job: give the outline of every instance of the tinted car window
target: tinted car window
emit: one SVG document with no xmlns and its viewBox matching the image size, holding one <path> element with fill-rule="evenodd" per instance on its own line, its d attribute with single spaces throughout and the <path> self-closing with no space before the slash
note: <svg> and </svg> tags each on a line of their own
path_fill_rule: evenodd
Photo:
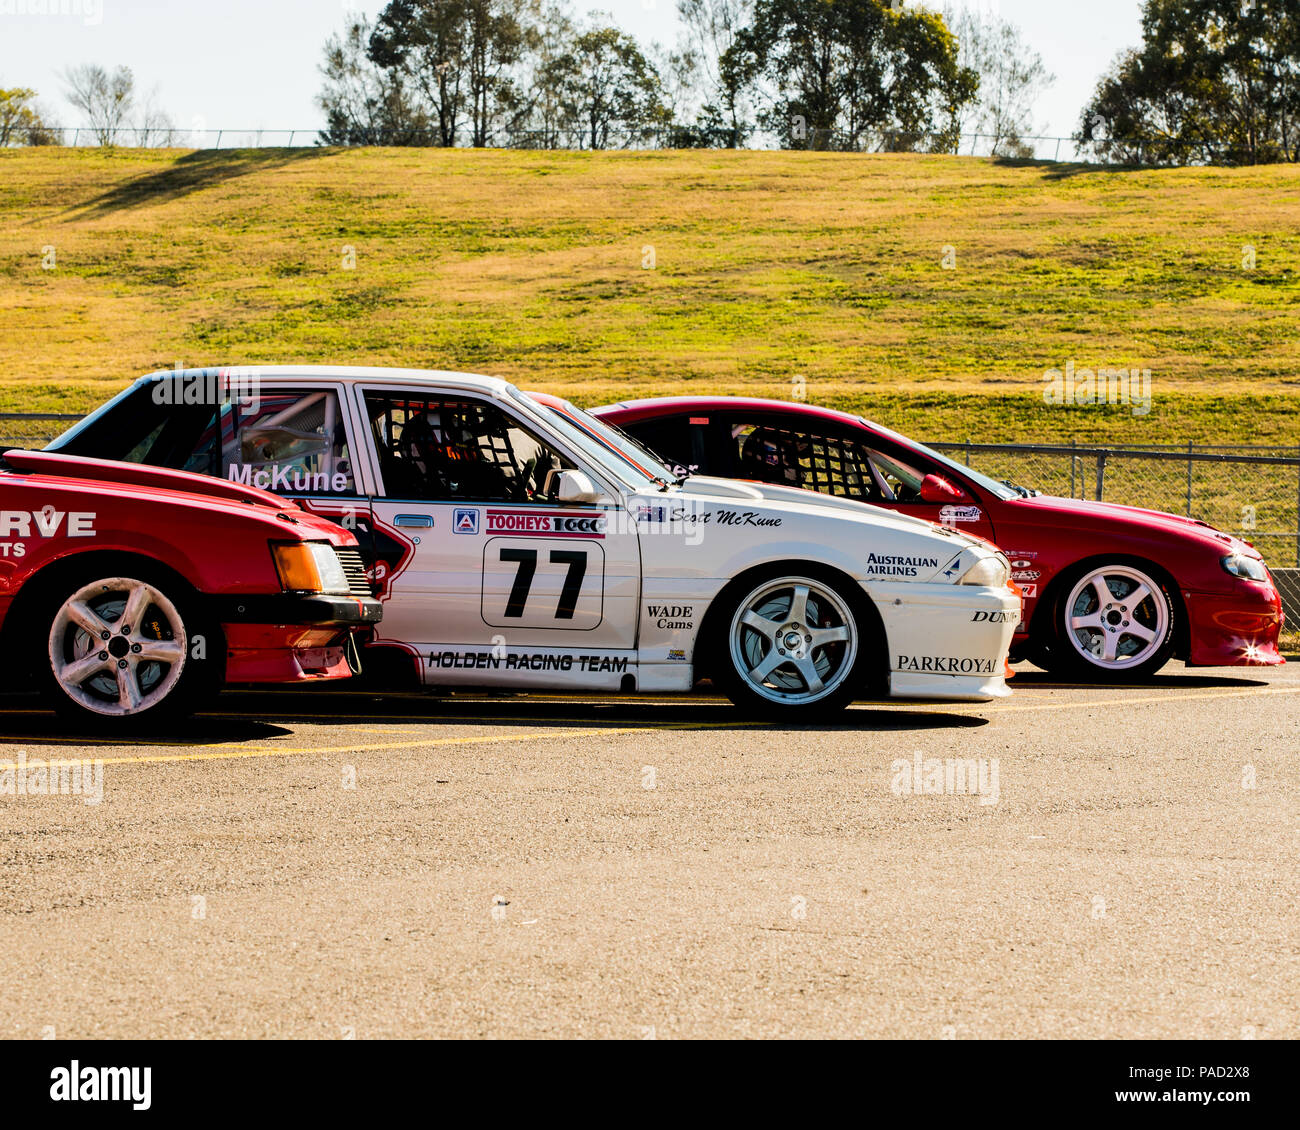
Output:
<svg viewBox="0 0 1300 1130">
<path fill-rule="evenodd" d="M 222 406 L 220 418 L 211 435 L 200 436 L 196 453 L 219 441 L 221 476 L 281 493 L 314 495 L 349 494 L 355 492 L 353 463 L 336 391 L 329 389 L 315 390 L 288 390 L 264 392 L 250 404 L 227 400 Z"/>
<path fill-rule="evenodd" d="M 785 427 L 775 422 L 732 420 L 728 430 L 735 477 L 818 491 L 829 495 L 877 501 L 883 496 L 882 486 L 872 468 L 870 453 L 857 439 L 833 434 L 821 434 Z"/>
<path fill-rule="evenodd" d="M 411 396 L 404 393 L 371 391 L 366 394 L 367 412 L 388 498 L 490 502 L 554 501 L 560 470 L 573 469 L 571 464 L 494 404 L 469 398 Z"/>
<path fill-rule="evenodd" d="M 255 395 L 233 398 L 214 383 L 207 391 L 181 377 L 175 381 L 147 382 L 111 402 L 50 448 L 64 453 L 174 468 L 231 479 L 284 494 L 331 495 L 356 493 L 353 465 L 337 394 L 333 389 L 260 391 Z"/>
<path fill-rule="evenodd" d="M 715 474 L 716 459 L 710 459 L 709 430 L 711 422 L 707 416 L 676 416 L 659 419 L 650 419 L 628 424 L 618 424 L 620 428 L 633 436 L 676 474 Z"/>
</svg>

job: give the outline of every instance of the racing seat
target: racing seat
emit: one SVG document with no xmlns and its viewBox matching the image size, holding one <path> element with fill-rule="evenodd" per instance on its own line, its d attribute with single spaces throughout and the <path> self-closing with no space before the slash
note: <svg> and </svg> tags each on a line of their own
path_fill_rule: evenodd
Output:
<svg viewBox="0 0 1300 1130">
<path fill-rule="evenodd" d="M 798 445 L 791 434 L 765 428 L 755 428 L 745 440 L 739 453 L 737 477 L 796 487 L 801 486 L 801 474 Z"/>
</svg>

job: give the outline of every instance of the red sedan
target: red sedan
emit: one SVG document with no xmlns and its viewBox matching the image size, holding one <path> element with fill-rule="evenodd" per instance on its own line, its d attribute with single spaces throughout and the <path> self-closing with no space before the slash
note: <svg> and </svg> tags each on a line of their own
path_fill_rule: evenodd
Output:
<svg viewBox="0 0 1300 1130">
<path fill-rule="evenodd" d="M 1025 611 L 1013 645 L 1012 658 L 1028 658 L 1054 672 L 1082 678 L 1134 680 L 1151 675 L 1175 656 L 1194 666 L 1281 664 L 1277 643 L 1283 620 L 1281 598 L 1259 553 L 1250 544 L 1196 520 L 1126 506 L 1056 497 L 988 478 L 920 444 L 858 416 L 799 403 L 720 397 L 636 400 L 593 410 L 592 415 L 618 427 L 685 473 L 775 482 L 849 498 L 951 525 L 996 542 L 1013 562 L 1013 579 L 1024 589 Z"/>
<path fill-rule="evenodd" d="M 267 492 L 184 472 L 47 453 L 8 451 L 0 464 L 0 641 L 9 657 L 8 681 L 33 676 L 61 715 L 91 723 L 99 730 L 134 727 L 191 711 L 224 683 L 299 683 L 348 678 L 352 635 L 381 620 L 383 606 L 371 596 L 354 535 Z"/>
</svg>

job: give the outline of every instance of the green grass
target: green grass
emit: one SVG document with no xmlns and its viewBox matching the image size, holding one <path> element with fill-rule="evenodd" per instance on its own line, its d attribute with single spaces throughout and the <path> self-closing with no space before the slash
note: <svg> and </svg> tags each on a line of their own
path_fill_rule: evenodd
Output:
<svg viewBox="0 0 1300 1130">
<path fill-rule="evenodd" d="M 1143 443 L 1300 443 L 1300 168 L 1134 170 L 929 156 L 738 152 L 560 153 L 416 150 L 0 151 L 0 410 L 84 411 L 143 371 L 164 366 L 297 361 L 447 367 L 496 373 L 591 404 L 633 395 L 723 392 L 787 396 L 802 377 L 809 400 L 862 411 L 901 430 L 931 438 Z M 1043 371 L 1073 359 L 1078 366 L 1150 368 L 1154 405 L 1145 417 L 1118 407 L 1047 407 L 1041 397 Z M 43 247 L 55 248 L 56 269 L 41 269 Z M 1255 269 L 1242 269 L 1243 246 L 1255 247 Z M 955 269 L 942 268 L 943 247 L 954 248 Z M 344 270 L 344 247 L 355 248 L 356 268 Z M 643 247 L 654 247 L 654 269 L 643 269 Z"/>
</svg>

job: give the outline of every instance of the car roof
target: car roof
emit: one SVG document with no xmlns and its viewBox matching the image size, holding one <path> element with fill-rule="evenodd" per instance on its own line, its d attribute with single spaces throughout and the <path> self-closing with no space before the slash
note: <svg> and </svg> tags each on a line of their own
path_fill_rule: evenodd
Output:
<svg viewBox="0 0 1300 1130">
<path fill-rule="evenodd" d="M 640 419 L 667 414 L 675 410 L 708 412 L 738 410 L 773 411 L 856 425 L 868 422 L 862 416 L 806 403 L 774 399 L 728 396 L 674 397 L 633 399 L 591 409 L 592 413 L 598 415 L 617 413 L 630 419 Z"/>
<path fill-rule="evenodd" d="M 168 379 L 183 379 L 223 377 L 291 380 L 317 378 L 345 384 L 379 381 L 389 383 L 420 385 L 431 383 L 487 393 L 500 393 L 513 387 L 513 382 L 498 377 L 451 371 L 391 367 L 373 367 L 318 365 L 274 365 L 253 364 L 247 365 L 161 370 L 141 376 L 137 384 Z"/>
</svg>

